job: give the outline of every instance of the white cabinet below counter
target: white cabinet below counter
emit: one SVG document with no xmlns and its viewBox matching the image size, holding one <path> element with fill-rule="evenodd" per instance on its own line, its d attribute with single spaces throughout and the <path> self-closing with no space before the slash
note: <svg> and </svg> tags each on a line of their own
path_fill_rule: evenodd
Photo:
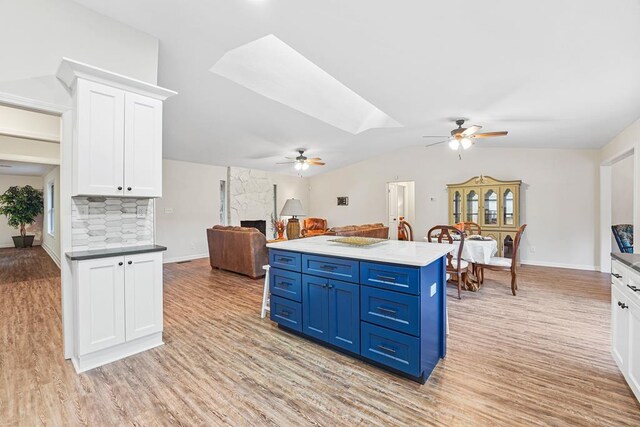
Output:
<svg viewBox="0 0 640 427">
<path fill-rule="evenodd" d="M 123 255 L 83 259 L 71 258 L 74 281 L 75 319 L 75 351 L 72 359 L 78 372 L 82 372 L 151 348 L 162 345 L 163 317 L 163 296 L 162 253 L 158 251 Z"/>
<path fill-rule="evenodd" d="M 612 355 L 614 359 L 636 397 L 640 402 L 640 271 L 635 270 L 631 265 L 626 265 L 618 259 L 622 258 L 629 262 L 636 259 L 640 265 L 640 255 L 626 254 L 615 254 L 612 263 L 611 312 L 612 342 Z"/>
</svg>

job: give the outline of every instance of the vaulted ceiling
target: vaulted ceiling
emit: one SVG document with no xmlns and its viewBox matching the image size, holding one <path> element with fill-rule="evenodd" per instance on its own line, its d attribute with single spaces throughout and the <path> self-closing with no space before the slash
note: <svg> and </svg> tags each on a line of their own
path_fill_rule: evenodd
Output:
<svg viewBox="0 0 640 427">
<path fill-rule="evenodd" d="M 403 1 L 363 0 L 189 0 L 76 0 L 83 5 L 159 38 L 159 84 L 180 93 L 165 105 L 165 157 L 211 164 L 242 166 L 293 174 L 293 167 L 274 165 L 297 148 L 308 148 L 308 155 L 326 160 L 325 168 L 311 168 L 305 175 L 325 171 L 406 146 L 427 144 L 422 135 L 446 135 L 455 126 L 451 120 L 462 117 L 484 126 L 483 131 L 509 130 L 509 136 L 480 142 L 485 146 L 505 147 L 600 148 L 640 115 L 640 1 L 562 0 L 520 1 L 498 0 Z M 402 126 L 374 128 L 353 134 L 209 70 L 227 53 L 271 34 Z"/>
</svg>

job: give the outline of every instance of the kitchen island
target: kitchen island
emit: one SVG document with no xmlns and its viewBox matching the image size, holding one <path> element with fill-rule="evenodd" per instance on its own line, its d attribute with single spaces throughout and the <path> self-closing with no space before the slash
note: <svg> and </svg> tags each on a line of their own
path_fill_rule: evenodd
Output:
<svg viewBox="0 0 640 427">
<path fill-rule="evenodd" d="M 453 249 L 453 245 L 432 243 L 387 240 L 370 246 L 361 247 L 332 242 L 337 236 L 319 236 L 308 238 L 269 243 L 270 318 L 284 330 L 301 335 L 327 346 L 421 383 L 425 382 L 439 361 L 446 353 L 446 311 L 445 270 L 446 254 Z"/>
</svg>

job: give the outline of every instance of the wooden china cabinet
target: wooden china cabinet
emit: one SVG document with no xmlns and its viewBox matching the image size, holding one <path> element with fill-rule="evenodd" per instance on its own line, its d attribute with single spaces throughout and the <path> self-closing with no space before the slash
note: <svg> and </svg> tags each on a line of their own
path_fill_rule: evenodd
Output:
<svg viewBox="0 0 640 427">
<path fill-rule="evenodd" d="M 481 226 L 483 235 L 495 238 L 498 242 L 498 256 L 510 258 L 512 256 L 513 244 L 516 232 L 520 224 L 520 190 L 521 180 L 503 181 L 480 175 L 472 178 L 462 183 L 447 185 L 449 194 L 449 221 L 452 225 L 461 222 L 475 222 Z"/>
</svg>

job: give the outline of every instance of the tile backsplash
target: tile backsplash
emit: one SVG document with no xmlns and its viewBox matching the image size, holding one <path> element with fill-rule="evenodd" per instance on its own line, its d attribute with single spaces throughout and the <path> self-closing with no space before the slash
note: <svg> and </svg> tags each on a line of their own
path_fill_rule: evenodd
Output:
<svg viewBox="0 0 640 427">
<path fill-rule="evenodd" d="M 152 199 L 117 198 L 109 197 L 92 197 L 72 197 L 72 244 L 73 250 L 84 250 L 114 248 L 129 246 L 153 244 L 154 206 Z M 137 216 L 138 207 L 146 207 L 146 214 L 142 219 Z"/>
</svg>

